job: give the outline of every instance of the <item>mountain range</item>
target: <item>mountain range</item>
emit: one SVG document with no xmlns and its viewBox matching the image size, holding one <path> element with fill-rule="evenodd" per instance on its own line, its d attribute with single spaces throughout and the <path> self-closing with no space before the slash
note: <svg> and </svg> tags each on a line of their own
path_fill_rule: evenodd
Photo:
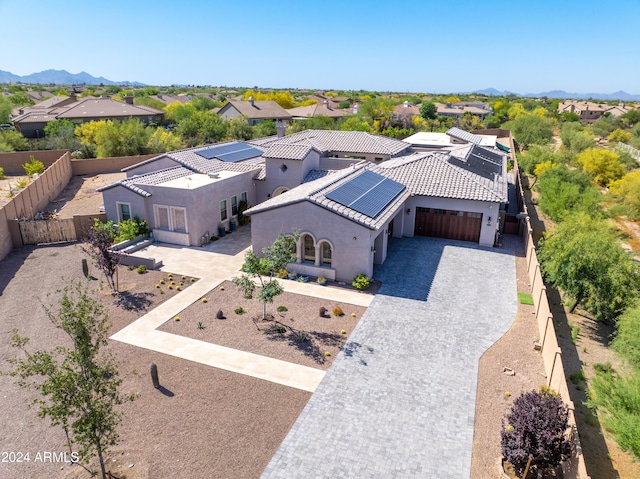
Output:
<svg viewBox="0 0 640 479">
<path fill-rule="evenodd" d="M 76 84 L 100 85 L 146 86 L 140 82 L 122 81 L 112 81 L 102 77 L 95 77 L 83 71 L 77 74 L 70 73 L 65 70 L 55 70 L 51 69 L 23 76 L 13 74 L 10 72 L 0 70 L 0 83 L 17 83 L 19 82 L 27 84 L 63 84 L 67 85 Z"/>
<path fill-rule="evenodd" d="M 640 95 L 633 95 L 623 91 L 618 91 L 610 94 L 600 93 L 573 93 L 560 90 L 554 90 L 546 92 L 521 94 L 508 91 L 500 91 L 493 88 L 486 88 L 488 89 L 474 91 L 473 93 L 494 96 L 507 96 L 512 94 L 520 97 L 537 98 L 543 97 L 561 99 L 571 99 L 586 100 L 590 99 L 599 100 L 605 100 L 636 101 L 640 101 Z"/>
<path fill-rule="evenodd" d="M 0 83 L 51 84 L 69 85 L 73 84 L 102 85 L 147 86 L 139 82 L 131 81 L 114 81 L 101 77 L 95 77 L 84 71 L 76 74 L 69 73 L 65 70 L 56 70 L 50 69 L 44 71 L 23 76 L 0 70 Z M 521 94 L 509 91 L 501 91 L 494 88 L 488 88 L 483 90 L 476 90 L 471 93 L 494 96 L 502 96 L 515 95 L 521 97 L 538 98 L 542 97 L 564 99 L 582 99 L 632 101 L 640 101 L 640 95 L 633 95 L 623 91 L 618 91 L 610 94 L 598 93 L 572 93 L 561 90 L 555 90 L 546 92 Z"/>
</svg>

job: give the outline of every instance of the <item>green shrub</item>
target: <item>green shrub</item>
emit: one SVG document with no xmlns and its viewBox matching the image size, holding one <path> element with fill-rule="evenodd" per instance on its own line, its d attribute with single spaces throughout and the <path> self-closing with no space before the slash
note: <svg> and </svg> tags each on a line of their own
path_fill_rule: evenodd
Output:
<svg viewBox="0 0 640 479">
<path fill-rule="evenodd" d="M 630 362 L 637 371 L 640 371 L 640 305 L 636 305 L 635 307 L 627 309 L 617 320 L 617 333 L 612 346 L 620 355 Z"/>
<path fill-rule="evenodd" d="M 5 179 L 4 169 L 1 166 L 0 169 L 0 180 Z"/>
<path fill-rule="evenodd" d="M 277 277 L 280 279 L 284 279 L 288 277 L 288 272 L 286 269 L 282 268 L 280 268 L 277 272 Z"/>
<path fill-rule="evenodd" d="M 17 181 L 16 186 L 19 189 L 23 189 L 27 187 L 28 185 L 28 180 L 25 178 L 21 178 L 21 179 Z"/>
<path fill-rule="evenodd" d="M 244 313 L 246 311 L 242 308 L 244 307 L 238 307 L 234 309 L 234 312 L 239 315 Z"/>
<path fill-rule="evenodd" d="M 41 174 L 44 172 L 45 168 L 44 164 L 41 161 L 37 160 L 31 154 L 30 158 L 30 162 L 23 164 L 23 168 L 28 176 L 31 177 L 35 174 Z"/>
<path fill-rule="evenodd" d="M 286 306 L 282 305 L 277 307 L 277 312 L 282 313 L 287 312 L 288 310 L 288 308 Z"/>
<path fill-rule="evenodd" d="M 352 285 L 361 291 L 366 290 L 370 285 L 370 278 L 367 276 L 363 274 L 358 274 L 354 279 L 352 283 Z"/>
<path fill-rule="evenodd" d="M 145 265 L 139 265 L 137 268 L 137 273 L 139 274 L 143 274 L 147 272 L 147 266 Z"/>
</svg>

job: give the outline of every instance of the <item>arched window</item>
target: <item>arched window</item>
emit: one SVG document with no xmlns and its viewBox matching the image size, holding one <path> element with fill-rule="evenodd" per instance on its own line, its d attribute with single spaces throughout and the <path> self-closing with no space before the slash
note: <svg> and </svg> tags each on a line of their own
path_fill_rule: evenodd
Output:
<svg viewBox="0 0 640 479">
<path fill-rule="evenodd" d="M 307 234 L 303 236 L 303 253 L 305 261 L 315 262 L 315 247 L 314 240 L 312 236 Z"/>
<path fill-rule="evenodd" d="M 326 265 L 331 266 L 332 262 L 332 252 L 331 245 L 327 242 L 325 241 L 321 243 L 321 258 L 322 264 Z"/>
</svg>

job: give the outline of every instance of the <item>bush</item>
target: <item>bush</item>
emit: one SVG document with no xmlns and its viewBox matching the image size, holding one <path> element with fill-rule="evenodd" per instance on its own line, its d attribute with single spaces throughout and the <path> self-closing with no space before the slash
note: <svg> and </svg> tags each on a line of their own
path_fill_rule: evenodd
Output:
<svg viewBox="0 0 640 479">
<path fill-rule="evenodd" d="M 323 306 L 322 305 L 319 309 L 319 315 L 320 317 L 324 317 L 325 316 L 327 311 L 325 307 Z"/>
<path fill-rule="evenodd" d="M 246 311 L 242 308 L 244 307 L 238 307 L 234 309 L 234 312 L 239 315 L 244 313 Z"/>
<path fill-rule="evenodd" d="M 44 172 L 45 168 L 44 164 L 40 161 L 35 159 L 34 156 L 30 156 L 30 162 L 23 164 L 23 168 L 28 176 L 31 177 L 35 174 L 41 174 Z"/>
<path fill-rule="evenodd" d="M 287 312 L 288 310 L 288 308 L 286 306 L 282 305 L 277 307 L 277 312 L 282 313 Z"/>
<path fill-rule="evenodd" d="M 366 290 L 370 285 L 370 278 L 367 276 L 363 274 L 358 274 L 354 279 L 352 283 L 352 285 L 361 291 Z"/>
<path fill-rule="evenodd" d="M 280 268 L 277 272 L 277 274 L 276 274 L 279 279 L 283 279 L 287 278 L 289 273 L 288 272 L 286 269 L 282 268 Z"/>
<path fill-rule="evenodd" d="M 223 310 L 218 310 L 216 314 L 216 318 L 219 319 L 224 319 L 224 315 L 222 311 Z"/>
<path fill-rule="evenodd" d="M 147 272 L 147 266 L 145 265 L 139 265 L 137 268 L 137 273 L 139 274 L 143 274 Z"/>
<path fill-rule="evenodd" d="M 542 471 L 558 466 L 570 453 L 570 444 L 565 435 L 568 425 L 568 409 L 559 396 L 548 390 L 526 392 L 515 399 L 513 405 L 502 426 L 501 439 L 502 453 L 508 462 L 512 464 L 519 475 L 523 473 L 529 461 L 534 469 Z"/>
<path fill-rule="evenodd" d="M 333 315 L 339 317 L 343 316 L 344 314 L 343 310 L 338 306 L 336 306 L 332 311 Z"/>
<path fill-rule="evenodd" d="M 0 169 L 0 180 L 5 179 L 4 169 L 1 166 Z"/>
</svg>

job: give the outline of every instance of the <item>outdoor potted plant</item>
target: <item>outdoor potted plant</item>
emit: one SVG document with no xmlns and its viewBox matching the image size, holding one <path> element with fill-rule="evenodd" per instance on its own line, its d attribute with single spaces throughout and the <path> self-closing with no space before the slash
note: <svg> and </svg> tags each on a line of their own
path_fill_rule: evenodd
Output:
<svg viewBox="0 0 640 479">
<path fill-rule="evenodd" d="M 297 278 L 297 274 L 294 272 L 290 272 L 292 271 L 288 272 L 288 279 L 292 280 L 296 280 Z"/>
<path fill-rule="evenodd" d="M 305 283 L 307 283 L 309 280 L 309 276 L 300 275 L 298 278 L 298 281 Z"/>
<path fill-rule="evenodd" d="M 224 237 L 226 233 L 225 227 L 223 223 L 219 223 L 218 226 L 218 237 Z"/>
<path fill-rule="evenodd" d="M 318 277 L 317 279 L 317 283 L 323 286 L 327 284 L 327 279 L 324 277 Z"/>
</svg>

